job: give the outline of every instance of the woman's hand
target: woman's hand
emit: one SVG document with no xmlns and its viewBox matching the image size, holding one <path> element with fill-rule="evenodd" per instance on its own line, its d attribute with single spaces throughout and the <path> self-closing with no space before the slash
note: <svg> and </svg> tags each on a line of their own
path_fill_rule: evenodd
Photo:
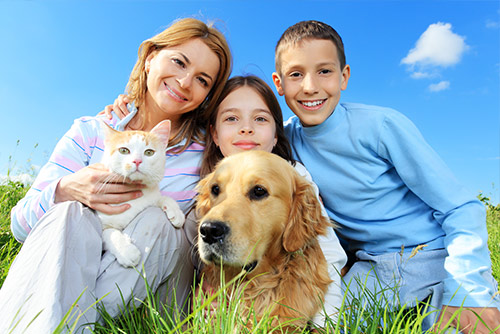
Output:
<svg viewBox="0 0 500 334">
<path fill-rule="evenodd" d="M 111 113 L 113 110 L 119 119 L 123 119 L 125 116 L 129 114 L 128 110 L 127 105 L 129 102 L 128 96 L 123 94 L 120 94 L 114 102 L 114 104 L 105 106 L 104 110 L 99 113 L 98 115 L 100 115 L 104 114 L 108 119 L 112 119 L 112 115 Z"/>
<path fill-rule="evenodd" d="M 55 202 L 57 203 L 72 200 L 78 201 L 93 209 L 106 214 L 117 214 L 125 211 L 131 206 L 128 204 L 119 204 L 142 196 L 142 190 L 145 186 L 142 184 L 112 173 L 102 164 L 93 164 L 65 177 L 61 178 L 55 193 Z"/>
<path fill-rule="evenodd" d="M 487 307 L 483 308 L 479 307 L 463 307 L 460 315 L 456 317 L 451 323 L 451 325 L 458 329 L 463 333 L 488 334 L 493 333 L 500 334 L 500 311 L 494 307 Z M 437 324 L 443 328 L 452 317 L 454 313 L 458 311 L 461 308 L 443 305 L 441 312 L 440 319 Z M 460 319 L 460 324 L 456 323 L 458 318 Z M 480 316 L 481 320 L 478 320 Z"/>
</svg>

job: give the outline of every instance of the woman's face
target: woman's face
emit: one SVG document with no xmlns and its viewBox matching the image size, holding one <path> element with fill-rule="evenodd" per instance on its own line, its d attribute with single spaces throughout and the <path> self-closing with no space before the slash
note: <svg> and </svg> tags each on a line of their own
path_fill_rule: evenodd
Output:
<svg viewBox="0 0 500 334">
<path fill-rule="evenodd" d="M 213 86 L 219 71 L 219 57 L 198 37 L 179 45 L 165 48 L 151 54 L 147 59 L 145 64 L 147 75 L 147 85 L 146 106 L 148 110 L 157 113 L 156 117 L 163 119 L 170 119 L 174 125 L 181 115 L 197 108 L 204 100 Z"/>
<path fill-rule="evenodd" d="M 218 106 L 215 126 L 211 128 L 211 133 L 214 141 L 219 147 L 223 156 L 229 156 L 236 153 L 248 150 L 263 150 L 271 152 L 277 141 L 276 132 L 276 125 L 271 113 L 263 98 L 252 88 L 248 86 L 243 86 L 230 93 Z"/>
</svg>

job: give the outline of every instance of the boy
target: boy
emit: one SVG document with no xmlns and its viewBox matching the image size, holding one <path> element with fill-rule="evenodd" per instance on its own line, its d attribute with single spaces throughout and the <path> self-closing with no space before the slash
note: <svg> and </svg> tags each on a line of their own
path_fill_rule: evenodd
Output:
<svg viewBox="0 0 500 334">
<path fill-rule="evenodd" d="M 352 265 L 344 278 L 343 288 L 350 283 L 348 297 L 360 293 L 354 277 L 359 276 L 362 282 L 367 279 L 366 288 L 374 290 L 378 287 L 397 286 L 399 305 L 415 306 L 416 300 L 426 301 L 438 309 L 442 309 L 443 325 L 462 304 L 464 308 L 461 314 L 459 328 L 464 329 L 477 323 L 474 312 L 478 313 L 489 328 L 497 328 L 496 333 L 500 333 L 500 321 L 499 300 L 492 298 L 496 291 L 496 283 L 491 275 L 491 265 L 487 243 L 484 206 L 455 180 L 450 171 L 423 138 L 416 128 L 405 116 L 391 109 L 355 104 L 339 103 L 341 91 L 346 90 L 351 68 L 346 64 L 343 43 L 336 31 L 328 25 L 317 21 L 304 21 L 289 27 L 277 43 L 273 79 L 277 89 L 295 115 L 286 124 L 285 128 L 296 158 L 306 166 L 318 186 L 328 214 L 341 226 L 337 231 L 352 259 Z M 433 312 L 424 321 L 424 327 L 429 328 L 437 318 L 437 312 Z M 483 323 L 479 322 L 476 333 L 490 333 Z M 412 250 L 420 250 L 413 255 Z"/>
</svg>

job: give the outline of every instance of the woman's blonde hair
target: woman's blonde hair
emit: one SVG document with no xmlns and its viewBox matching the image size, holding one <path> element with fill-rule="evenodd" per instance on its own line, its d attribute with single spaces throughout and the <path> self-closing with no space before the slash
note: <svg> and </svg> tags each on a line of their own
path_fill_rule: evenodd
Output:
<svg viewBox="0 0 500 334">
<path fill-rule="evenodd" d="M 127 92 L 131 101 L 133 101 L 138 109 L 138 114 L 141 120 L 146 119 L 140 115 L 142 113 L 140 106 L 144 105 L 147 89 L 147 76 L 145 65 L 147 57 L 153 52 L 158 51 L 166 47 L 176 46 L 184 43 L 194 38 L 199 38 L 216 54 L 219 59 L 219 70 L 215 81 L 204 102 L 194 110 L 181 115 L 180 121 L 181 123 L 180 130 L 172 140 L 168 144 L 173 145 L 180 143 L 183 139 L 187 139 L 186 144 L 179 150 L 182 151 L 188 147 L 192 141 L 202 144 L 203 138 L 202 130 L 205 126 L 207 118 L 206 110 L 210 110 L 220 94 L 231 72 L 232 61 L 230 49 L 223 34 L 211 25 L 208 25 L 201 21 L 193 18 L 185 18 L 175 22 L 169 27 L 162 32 L 145 41 L 140 45 L 138 53 L 138 59 L 131 73 L 127 87 Z"/>
</svg>

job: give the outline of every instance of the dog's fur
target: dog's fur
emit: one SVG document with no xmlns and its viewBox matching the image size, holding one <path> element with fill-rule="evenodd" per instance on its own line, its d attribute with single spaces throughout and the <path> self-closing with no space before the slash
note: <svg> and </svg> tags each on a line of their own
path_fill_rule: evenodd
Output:
<svg viewBox="0 0 500 334">
<path fill-rule="evenodd" d="M 244 296 L 245 306 L 252 307 L 258 318 L 270 310 L 270 316 L 277 316 L 274 324 L 285 322 L 288 330 L 304 328 L 309 320 L 321 309 L 330 280 L 325 259 L 316 237 L 325 233 L 330 223 L 321 213 L 321 207 L 310 183 L 297 173 L 288 162 L 276 155 L 261 151 L 248 151 L 223 159 L 214 171 L 198 184 L 198 215 L 201 219 L 198 228 L 198 246 L 201 258 L 206 264 L 204 268 L 204 279 L 212 288 L 220 285 L 220 269 L 222 264 L 226 282 L 246 269 Z"/>
</svg>

